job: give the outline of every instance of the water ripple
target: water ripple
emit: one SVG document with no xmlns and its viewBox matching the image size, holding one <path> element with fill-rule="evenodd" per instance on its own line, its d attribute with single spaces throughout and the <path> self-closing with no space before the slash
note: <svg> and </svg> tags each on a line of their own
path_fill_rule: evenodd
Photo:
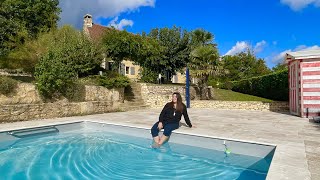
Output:
<svg viewBox="0 0 320 180">
<path fill-rule="evenodd" d="M 59 179 L 154 179 L 166 179 L 170 178 L 181 179 L 236 179 L 245 171 L 257 175 L 263 180 L 267 175 L 263 172 L 257 172 L 243 168 L 241 168 L 199 157 L 194 157 L 178 152 L 173 148 L 167 147 L 162 147 L 159 149 L 154 149 L 150 148 L 151 141 L 148 139 L 133 139 L 123 135 L 96 133 L 87 133 L 85 134 L 68 134 L 31 139 L 27 139 L 18 143 L 11 149 L 0 151 L 1 166 L 0 172 L 4 172 L 5 179 L 46 179 L 50 178 Z M 16 155 L 14 159 L 9 157 Z M 210 155 L 215 157 L 215 154 Z"/>
</svg>

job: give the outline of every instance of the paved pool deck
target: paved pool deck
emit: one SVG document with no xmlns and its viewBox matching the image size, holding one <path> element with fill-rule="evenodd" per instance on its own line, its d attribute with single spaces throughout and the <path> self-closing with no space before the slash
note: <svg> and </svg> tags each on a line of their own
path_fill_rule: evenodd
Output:
<svg viewBox="0 0 320 180">
<path fill-rule="evenodd" d="M 192 122 L 196 126 L 195 128 L 181 127 L 176 131 L 187 133 L 224 138 L 272 144 L 277 146 L 268 174 L 267 179 L 272 180 L 280 180 L 284 179 L 297 180 L 320 180 L 320 124 L 310 123 L 308 119 L 301 118 L 281 113 L 262 111 L 229 110 L 201 109 L 193 108 L 189 110 L 189 116 Z M 58 124 L 67 122 L 86 121 L 95 121 L 146 128 L 150 128 L 158 118 L 161 109 L 146 109 L 144 110 L 100 114 L 84 116 L 70 117 L 38 120 L 0 124 L 0 131 L 5 131 L 47 125 Z"/>
</svg>

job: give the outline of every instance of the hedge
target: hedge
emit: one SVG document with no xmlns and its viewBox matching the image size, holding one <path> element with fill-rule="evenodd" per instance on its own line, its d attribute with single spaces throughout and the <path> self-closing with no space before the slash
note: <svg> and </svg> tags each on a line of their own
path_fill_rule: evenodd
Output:
<svg viewBox="0 0 320 180">
<path fill-rule="evenodd" d="M 251 78 L 238 81 L 232 81 L 232 90 L 234 91 L 252 95 L 262 97 L 269 99 L 281 101 L 288 101 L 289 97 L 288 78 L 288 70 L 284 70 L 279 72 L 278 72 L 267 75 L 256 77 Z"/>
</svg>

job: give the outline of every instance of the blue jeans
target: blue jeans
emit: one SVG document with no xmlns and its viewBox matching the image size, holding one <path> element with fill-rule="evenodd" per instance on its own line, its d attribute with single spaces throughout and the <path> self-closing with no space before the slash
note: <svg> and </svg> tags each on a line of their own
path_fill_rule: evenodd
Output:
<svg viewBox="0 0 320 180">
<path fill-rule="evenodd" d="M 169 123 L 165 124 L 163 123 L 164 132 L 163 135 L 167 136 L 167 137 L 171 135 L 172 131 L 179 128 L 179 123 Z M 153 137 L 159 136 L 158 135 L 159 131 L 158 126 L 159 122 L 156 122 L 151 129 L 151 133 Z"/>
</svg>

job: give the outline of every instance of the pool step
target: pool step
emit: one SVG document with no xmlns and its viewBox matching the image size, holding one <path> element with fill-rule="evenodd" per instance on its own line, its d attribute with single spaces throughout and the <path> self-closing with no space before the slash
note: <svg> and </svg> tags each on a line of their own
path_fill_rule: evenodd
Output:
<svg viewBox="0 0 320 180">
<path fill-rule="evenodd" d="M 33 136 L 43 135 L 47 134 L 58 133 L 59 131 L 56 127 L 52 126 L 48 126 L 46 127 L 32 128 L 20 130 L 17 130 L 6 132 L 10 135 L 19 138 L 23 138 Z"/>
</svg>

